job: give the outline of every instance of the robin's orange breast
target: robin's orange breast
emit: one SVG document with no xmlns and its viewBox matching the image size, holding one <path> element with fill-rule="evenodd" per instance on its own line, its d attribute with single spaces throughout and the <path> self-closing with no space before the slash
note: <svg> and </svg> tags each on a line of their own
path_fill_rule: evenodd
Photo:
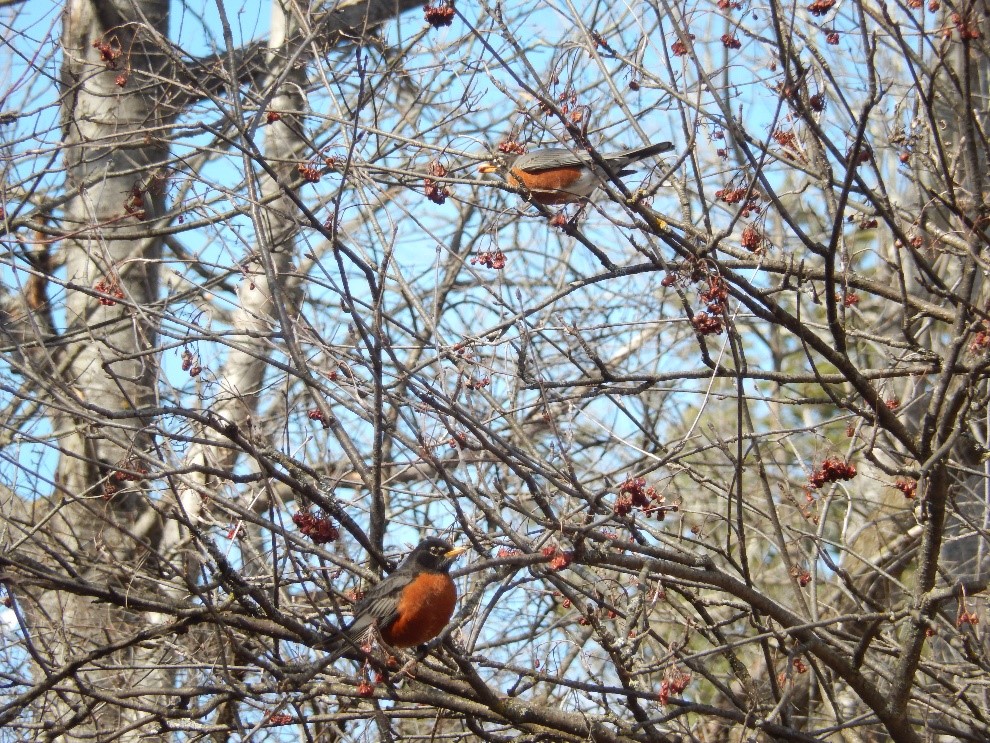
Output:
<svg viewBox="0 0 990 743">
<path fill-rule="evenodd" d="M 510 185 L 526 188 L 536 202 L 547 205 L 554 205 L 574 202 L 589 197 L 599 182 L 590 168 L 579 166 L 554 168 L 533 173 L 518 169 L 511 169 L 507 179 Z"/>
<path fill-rule="evenodd" d="M 423 573 L 415 577 L 402 591 L 396 608 L 397 618 L 392 624 L 381 632 L 383 640 L 392 647 L 405 648 L 423 644 L 434 638 L 442 632 L 453 614 L 456 602 L 456 589 L 452 579 L 446 574 Z"/>
</svg>

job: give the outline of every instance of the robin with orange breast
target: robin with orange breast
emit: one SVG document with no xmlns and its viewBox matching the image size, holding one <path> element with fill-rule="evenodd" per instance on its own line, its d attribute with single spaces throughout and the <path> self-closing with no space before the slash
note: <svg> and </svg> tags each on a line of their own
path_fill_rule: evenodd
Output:
<svg viewBox="0 0 990 743">
<path fill-rule="evenodd" d="M 427 642 L 438 636 L 448 624 L 453 614 L 457 597 L 456 587 L 448 571 L 456 558 L 468 550 L 467 546 L 453 547 L 442 539 L 430 537 L 419 543 L 394 572 L 370 589 L 356 605 L 351 623 L 342 630 L 343 637 L 333 644 L 336 648 L 361 647 L 376 631 L 384 643 L 393 648 L 410 648 Z"/>
<path fill-rule="evenodd" d="M 481 173 L 500 173 L 511 186 L 525 188 L 533 201 L 543 205 L 556 205 L 587 201 L 599 185 L 608 181 L 609 177 L 587 152 L 556 147 L 540 149 L 523 154 L 499 153 L 490 161 L 479 168 Z M 670 142 L 663 142 L 601 155 L 601 159 L 615 177 L 623 177 L 636 171 L 625 169 L 628 165 L 651 156 L 671 150 L 675 146 Z"/>
</svg>

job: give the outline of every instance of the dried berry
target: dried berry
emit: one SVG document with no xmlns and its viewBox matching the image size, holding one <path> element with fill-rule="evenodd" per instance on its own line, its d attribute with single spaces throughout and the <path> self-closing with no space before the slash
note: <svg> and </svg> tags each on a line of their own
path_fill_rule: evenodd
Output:
<svg viewBox="0 0 990 743">
<path fill-rule="evenodd" d="M 504 268 L 506 264 L 506 256 L 500 249 L 493 251 L 487 251 L 479 253 L 470 260 L 472 264 L 479 264 L 494 270 L 500 270 Z"/>
<path fill-rule="evenodd" d="M 308 163 L 301 163 L 297 165 L 297 170 L 306 182 L 314 183 L 319 181 L 321 177 L 319 171 L 312 165 Z"/>
<path fill-rule="evenodd" d="M 735 50 L 741 48 L 741 43 L 735 35 L 727 33 L 721 36 L 721 41 L 726 48 Z"/>
<path fill-rule="evenodd" d="M 831 457 L 824 460 L 822 464 L 809 478 L 810 485 L 814 488 L 821 488 L 827 483 L 850 480 L 857 475 L 855 466 L 835 457 Z"/>
<path fill-rule="evenodd" d="M 455 13 L 453 0 L 449 0 L 445 4 L 434 6 L 428 4 L 424 6 L 424 15 L 425 19 L 429 25 L 436 28 L 451 26 Z"/>
<path fill-rule="evenodd" d="M 743 231 L 741 241 L 742 247 L 752 252 L 757 253 L 761 251 L 764 244 L 765 238 L 761 229 L 753 225 L 747 225 Z"/>
<path fill-rule="evenodd" d="M 824 16 L 833 8 L 836 3 L 836 0 L 815 0 L 808 8 L 809 12 L 814 16 Z"/>
<path fill-rule="evenodd" d="M 688 53 L 688 49 L 686 43 L 679 39 L 671 44 L 671 51 L 674 56 L 684 56 Z M 693 41 L 696 38 L 694 34 L 687 34 L 686 38 Z"/>
<path fill-rule="evenodd" d="M 329 517 L 322 515 L 317 515 L 307 511 L 299 511 L 291 518 L 302 534 L 309 537 L 316 544 L 323 544 L 334 541 L 339 538 L 339 532 Z"/>
<path fill-rule="evenodd" d="M 693 677 L 689 674 L 680 672 L 675 668 L 671 668 L 666 673 L 664 679 L 661 683 L 658 695 L 658 700 L 661 705 L 666 705 L 671 694 L 678 694 L 682 693 L 690 682 Z"/>
<path fill-rule="evenodd" d="M 99 280 L 94 286 L 94 291 L 107 295 L 98 298 L 99 304 L 105 306 L 115 306 L 118 299 L 124 299 L 125 295 L 122 290 L 118 280 L 115 276 L 111 276 Z"/>
<path fill-rule="evenodd" d="M 440 163 L 436 161 L 430 163 L 428 170 L 430 177 L 424 178 L 424 188 L 427 198 L 431 201 L 439 205 L 445 204 L 446 199 L 452 194 L 450 187 L 435 180 L 435 178 L 441 178 L 446 176 L 449 171 Z"/>
<path fill-rule="evenodd" d="M 986 351 L 990 346 L 990 331 L 984 329 L 977 332 L 967 348 L 970 354 L 980 354 Z"/>
<path fill-rule="evenodd" d="M 907 478 L 899 478 L 894 482 L 894 487 L 902 492 L 905 498 L 910 499 L 916 498 L 918 483 L 916 480 Z"/>
</svg>

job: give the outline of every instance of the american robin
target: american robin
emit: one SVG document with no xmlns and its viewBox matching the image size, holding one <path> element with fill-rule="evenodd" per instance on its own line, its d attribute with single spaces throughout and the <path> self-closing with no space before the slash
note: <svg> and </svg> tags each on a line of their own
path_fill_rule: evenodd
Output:
<svg viewBox="0 0 990 743">
<path fill-rule="evenodd" d="M 601 183 L 609 178 L 594 161 L 589 153 L 562 148 L 545 148 L 519 155 L 499 152 L 490 162 L 479 167 L 481 173 L 500 173 L 511 186 L 526 188 L 533 200 L 544 205 L 554 205 L 572 203 L 587 200 Z M 631 174 L 634 170 L 623 170 L 627 165 L 674 148 L 674 143 L 662 142 L 600 156 L 615 176 L 620 177 Z"/>
<path fill-rule="evenodd" d="M 341 631 L 345 637 L 334 644 L 339 648 L 362 645 L 369 633 L 376 629 L 384 642 L 391 647 L 406 648 L 425 643 L 438 636 L 448 623 L 454 611 L 457 596 L 454 582 L 448 572 L 455 559 L 470 548 L 465 546 L 453 547 L 442 539 L 430 537 L 419 543 L 394 572 L 370 589 L 355 607 L 353 621 Z"/>
</svg>

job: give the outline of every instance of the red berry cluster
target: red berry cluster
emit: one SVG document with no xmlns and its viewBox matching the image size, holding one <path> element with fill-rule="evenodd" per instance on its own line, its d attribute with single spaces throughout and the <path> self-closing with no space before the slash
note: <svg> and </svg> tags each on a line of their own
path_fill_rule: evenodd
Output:
<svg viewBox="0 0 990 743">
<path fill-rule="evenodd" d="M 697 313 L 692 317 L 691 321 L 694 328 L 699 334 L 704 336 L 711 335 L 720 335 L 724 330 L 724 325 L 721 318 L 714 316 L 702 311 Z"/>
<path fill-rule="evenodd" d="M 307 162 L 308 163 L 299 163 L 297 166 L 297 170 L 306 182 L 313 183 L 319 182 L 321 178 L 319 170 L 312 164 Z"/>
<path fill-rule="evenodd" d="M 144 191 L 140 183 L 135 183 L 132 187 L 124 204 L 125 211 L 128 215 L 133 216 L 139 220 L 144 220 L 146 216 L 144 197 Z"/>
<path fill-rule="evenodd" d="M 692 323 L 696 331 L 702 335 L 722 334 L 724 327 L 723 318 L 727 310 L 728 287 L 720 276 L 710 274 L 708 288 L 700 293 L 699 297 L 706 305 L 705 309 L 697 313 L 692 319 Z"/>
<path fill-rule="evenodd" d="M 373 696 L 375 687 L 372 683 L 366 680 L 362 680 L 358 685 L 356 691 L 358 696 L 367 698 Z"/>
<path fill-rule="evenodd" d="M 692 678 L 691 674 L 683 673 L 673 667 L 666 672 L 664 680 L 661 683 L 658 695 L 658 700 L 661 705 L 666 705 L 671 694 L 678 694 L 682 693 L 690 682 Z"/>
<path fill-rule="evenodd" d="M 449 0 L 444 4 L 433 6 L 429 4 L 424 6 L 424 13 L 425 19 L 429 25 L 435 28 L 445 27 L 451 25 L 455 14 L 454 4 L 453 0 Z"/>
<path fill-rule="evenodd" d="M 498 559 L 503 559 L 516 556 L 520 554 L 520 552 L 518 549 L 506 547 L 500 547 L 496 555 Z"/>
<path fill-rule="evenodd" d="M 268 726 L 285 725 L 292 723 L 293 719 L 291 715 L 282 713 L 283 714 L 274 714 L 269 717 L 267 724 Z"/>
<path fill-rule="evenodd" d="M 796 580 L 801 587 L 806 587 L 811 581 L 811 573 L 806 569 L 795 566 L 790 569 L 791 576 Z"/>
<path fill-rule="evenodd" d="M 850 291 L 845 293 L 844 295 L 837 295 L 836 300 L 842 302 L 845 307 L 852 307 L 858 305 L 860 298 L 858 294 Z"/>
<path fill-rule="evenodd" d="M 832 31 L 827 33 L 826 38 L 826 43 L 830 45 L 838 45 L 840 38 L 839 32 Z"/>
<path fill-rule="evenodd" d="M 183 351 L 181 358 L 181 366 L 182 370 L 188 372 L 191 377 L 196 377 L 201 373 L 202 369 L 200 365 L 195 363 L 195 358 L 192 352 L 187 349 Z"/>
<path fill-rule="evenodd" d="M 282 116 L 280 112 L 272 110 L 268 110 L 266 113 L 266 123 L 271 124 L 281 120 Z"/>
<path fill-rule="evenodd" d="M 825 458 L 822 464 L 809 478 L 810 485 L 814 488 L 821 488 L 827 483 L 850 480 L 857 475 L 855 466 L 835 457 Z"/>
<path fill-rule="evenodd" d="M 428 170 L 431 177 L 424 178 L 424 187 L 427 198 L 434 203 L 441 205 L 445 203 L 447 197 L 451 195 L 451 188 L 447 185 L 438 183 L 434 178 L 441 178 L 446 176 L 449 171 L 440 163 L 435 161 L 430 163 Z"/>
<path fill-rule="evenodd" d="M 984 328 L 976 333 L 968 348 L 969 353 L 974 354 L 980 354 L 985 352 L 990 346 L 990 330 Z"/>
<path fill-rule="evenodd" d="M 597 47 L 598 47 L 613 55 L 617 52 L 610 46 L 604 36 L 599 31 L 592 31 L 591 33 L 592 39 Z"/>
<path fill-rule="evenodd" d="M 742 3 L 737 0 L 718 0 L 717 7 L 721 10 L 736 10 L 741 8 Z"/>
<path fill-rule="evenodd" d="M 918 481 L 908 478 L 898 478 L 894 483 L 894 487 L 902 492 L 905 498 L 910 499 L 914 499 L 917 494 Z"/>
<path fill-rule="evenodd" d="M 487 375 L 478 379 L 468 379 L 465 383 L 465 388 L 469 390 L 478 390 L 487 387 L 491 384 L 491 378 Z"/>
<path fill-rule="evenodd" d="M 741 43 L 734 34 L 725 33 L 721 37 L 721 41 L 726 48 L 735 50 L 741 48 Z"/>
<path fill-rule="evenodd" d="M 808 667 L 799 657 L 792 660 L 792 666 L 796 674 L 802 674 L 807 672 Z M 777 675 L 778 684 L 782 686 L 788 684 L 789 675 L 786 671 L 783 671 Z"/>
<path fill-rule="evenodd" d="M 500 270 L 505 267 L 507 260 L 505 254 L 499 249 L 494 251 L 487 251 L 479 253 L 469 261 L 475 265 L 479 264 L 491 269 Z"/>
<path fill-rule="evenodd" d="M 311 420 L 319 422 L 325 430 L 330 428 L 331 422 L 327 420 L 323 413 L 317 408 L 312 408 L 307 411 L 307 417 Z"/>
<path fill-rule="evenodd" d="M 525 154 L 526 150 L 525 146 L 518 142 L 513 140 L 508 140 L 500 143 L 497 148 L 498 151 L 503 153 L 520 155 Z"/>
<path fill-rule="evenodd" d="M 339 538 L 339 532 L 330 519 L 324 515 L 316 515 L 308 511 L 300 511 L 292 516 L 293 523 L 297 526 L 302 534 L 310 538 L 314 543 L 319 545 L 335 541 Z"/>
<path fill-rule="evenodd" d="M 813 111 L 818 112 L 822 112 L 826 107 L 827 100 L 824 93 L 820 92 L 813 95 L 809 98 L 809 104 Z"/>
<path fill-rule="evenodd" d="M 741 239 L 741 246 L 751 252 L 759 254 L 763 252 L 765 241 L 765 236 L 762 229 L 755 225 L 750 224 L 744 228 Z"/>
<path fill-rule="evenodd" d="M 867 215 L 858 216 L 856 215 L 851 215 L 847 218 L 847 222 L 856 223 L 859 230 L 866 230 L 878 228 L 878 221 L 875 217 L 871 217 Z"/>
<path fill-rule="evenodd" d="M 726 305 L 729 294 L 728 287 L 724 280 L 719 275 L 710 275 L 708 289 L 698 294 L 702 302 L 706 303 L 706 311 L 712 314 L 722 315 L 727 309 Z"/>
<path fill-rule="evenodd" d="M 981 38 L 982 34 L 976 27 L 975 23 L 965 18 L 958 13 L 951 13 L 950 20 L 959 34 L 961 40 L 973 40 Z M 947 28 L 943 32 L 944 39 L 952 36 L 952 29 Z"/>
<path fill-rule="evenodd" d="M 118 60 L 122 56 L 122 52 L 119 41 L 115 36 L 108 41 L 102 38 L 92 42 L 92 46 L 99 51 L 101 60 L 106 64 L 107 69 L 114 70 L 118 68 Z"/>
<path fill-rule="evenodd" d="M 568 567 L 571 563 L 573 559 L 573 553 L 568 551 L 563 551 L 555 546 L 547 546 L 542 549 L 542 555 L 550 559 L 548 565 L 551 571 L 559 571 Z"/>
<path fill-rule="evenodd" d="M 116 277 L 105 277 L 97 282 L 94 286 L 94 290 L 108 296 L 103 296 L 98 299 L 99 304 L 105 306 L 114 306 L 118 303 L 114 299 L 124 299 L 125 296 Z"/>
<path fill-rule="evenodd" d="M 681 40 L 679 39 L 671 44 L 671 51 L 674 56 L 685 56 L 688 52 L 687 45 Z M 687 38 L 692 41 L 697 37 L 693 34 L 686 34 Z"/>
<path fill-rule="evenodd" d="M 772 133 L 773 139 L 782 147 L 785 149 L 797 150 L 797 137 L 793 130 L 778 128 Z"/>
<path fill-rule="evenodd" d="M 808 8 L 809 12 L 814 16 L 820 17 L 825 15 L 833 8 L 836 3 L 836 0 L 815 0 Z"/>
<path fill-rule="evenodd" d="M 120 469 L 115 469 L 111 475 L 111 479 L 116 482 L 137 481 L 145 478 L 148 474 L 148 469 L 136 459 L 131 458 L 121 461 L 116 466 Z"/>
<path fill-rule="evenodd" d="M 655 516 L 657 520 L 663 520 L 668 512 L 676 512 L 680 509 L 678 505 L 666 505 L 664 496 L 651 486 L 647 487 L 645 478 L 640 477 L 636 478 L 630 477 L 619 486 L 617 499 L 613 507 L 613 512 L 620 516 L 627 516 L 635 507 L 648 516 Z"/>
<path fill-rule="evenodd" d="M 956 622 L 957 629 L 964 624 L 977 625 L 979 621 L 978 615 L 974 612 L 970 612 L 961 607 Z"/>
<path fill-rule="evenodd" d="M 728 204 L 742 204 L 741 215 L 744 218 L 749 217 L 751 213 L 760 213 L 761 209 L 759 202 L 762 198 L 762 194 L 755 189 L 749 189 L 745 187 L 739 187 L 729 184 L 725 188 L 717 190 L 714 195 L 716 199 L 720 200 Z"/>
</svg>

